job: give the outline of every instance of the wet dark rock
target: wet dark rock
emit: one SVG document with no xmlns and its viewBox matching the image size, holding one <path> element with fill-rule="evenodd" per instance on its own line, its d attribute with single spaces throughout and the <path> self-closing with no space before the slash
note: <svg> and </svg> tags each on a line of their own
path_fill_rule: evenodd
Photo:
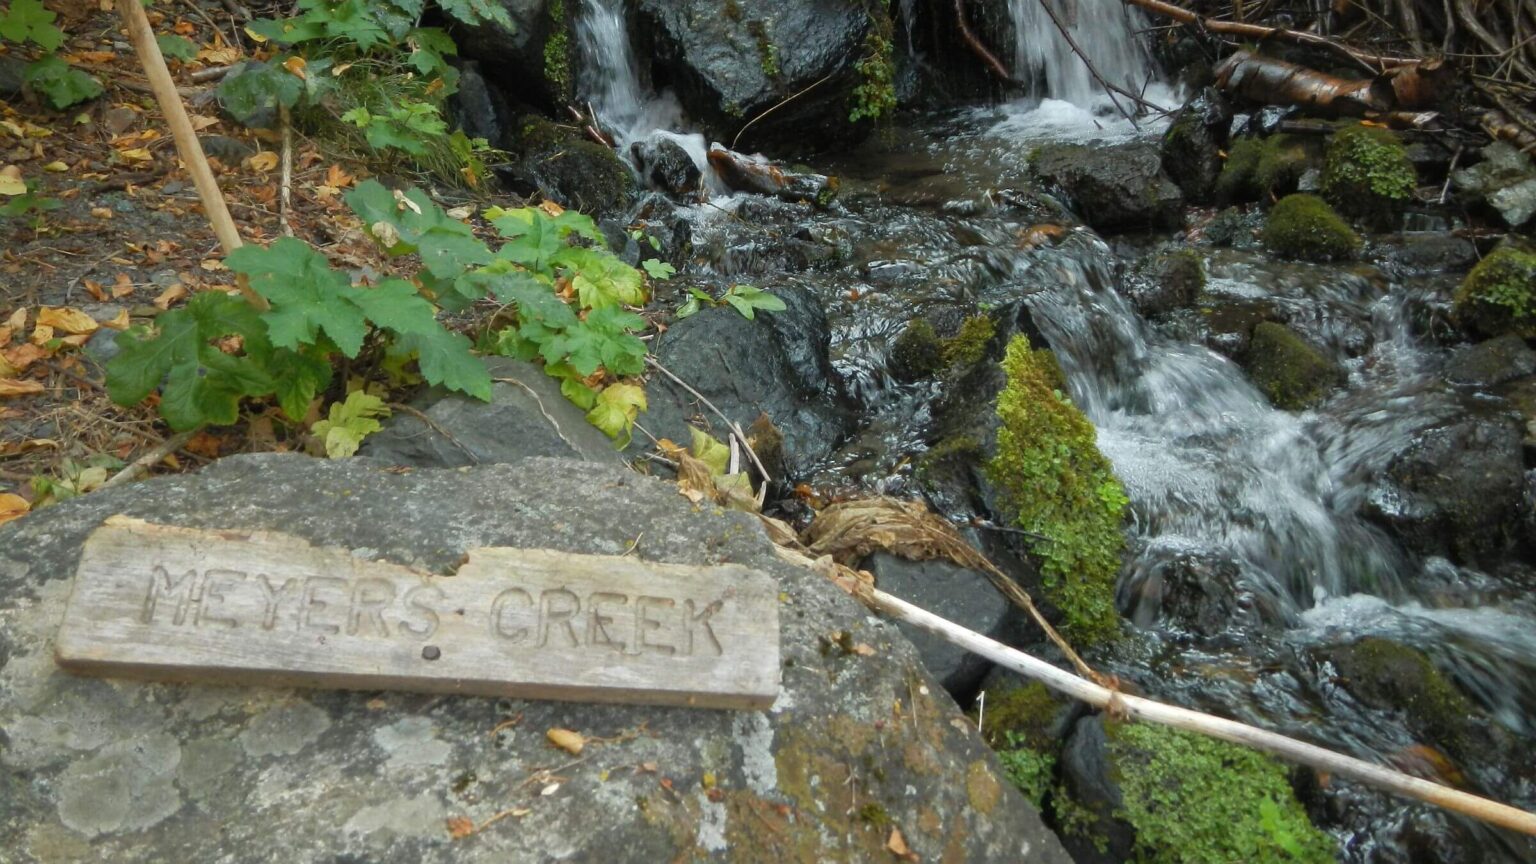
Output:
<svg viewBox="0 0 1536 864">
<path fill-rule="evenodd" d="M 1481 162 L 1452 173 L 1452 181 L 1459 197 L 1470 206 L 1487 209 L 1495 213 L 1511 228 L 1520 227 L 1536 215 L 1536 164 L 1529 155 L 1505 142 L 1500 141 L 1483 148 Z"/>
<path fill-rule="evenodd" d="M 823 577 L 781 561 L 754 516 L 692 507 L 672 486 L 617 466 L 542 459 L 468 469 L 400 471 L 369 460 L 324 460 L 271 454 L 223 459 L 200 474 L 158 479 L 69 501 L 0 526 L 0 829 L 7 861 L 226 862 L 507 862 L 562 858 L 575 861 L 776 860 L 783 848 L 803 849 L 809 860 L 882 860 L 891 830 L 860 815 L 878 812 L 924 860 L 937 861 L 949 849 L 966 861 L 1068 863 L 1059 845 L 895 627 L 872 616 Z M 52 645 L 82 546 L 91 531 L 117 512 L 173 526 L 283 531 L 307 541 L 428 570 L 452 568 L 470 548 L 499 544 L 614 556 L 634 547 L 649 560 L 699 565 L 728 561 L 765 571 L 780 584 L 783 691 L 773 709 L 759 712 L 623 706 L 419 694 L 151 684 L 65 674 L 54 665 Z M 575 762 L 551 749 L 543 733 L 554 726 L 610 739 Z M 528 808 L 514 823 L 455 840 L 448 819 L 479 825 L 510 807 Z M 875 655 L 822 650 L 828 632 L 844 632 Z M 560 779 L 541 793 L 527 781 L 536 769 L 559 765 Z"/>
<path fill-rule="evenodd" d="M 1216 214 L 1204 227 L 1200 235 L 1201 241 L 1217 247 L 1256 248 L 1260 245 L 1258 235 L 1264 223 L 1264 216 L 1260 210 L 1246 210 L 1236 207 L 1228 207 Z"/>
<path fill-rule="evenodd" d="M 1233 112 L 1222 94 L 1213 88 L 1207 87 L 1194 95 L 1173 118 L 1163 137 L 1161 147 L 1161 163 L 1164 171 L 1192 202 L 1200 203 L 1210 200 L 1223 166 L 1223 152 L 1227 149 Z"/>
<path fill-rule="evenodd" d="M 487 81 L 482 72 L 482 65 L 476 61 L 467 61 L 460 65 L 460 75 L 456 91 L 449 99 L 449 110 L 455 125 L 470 138 L 484 138 L 493 149 L 510 150 L 514 140 L 510 128 L 514 115 L 504 95 Z"/>
<path fill-rule="evenodd" d="M 1276 407 L 1288 410 L 1300 410 L 1317 404 L 1343 382 L 1343 374 L 1338 364 L 1311 345 L 1289 327 L 1265 320 L 1254 327 L 1250 344 L 1240 359 L 1256 386 L 1265 393 Z"/>
<path fill-rule="evenodd" d="M 721 140 L 729 140 L 751 119 L 815 82 L 827 79 L 745 130 L 740 139 L 742 148 L 779 154 L 815 152 L 850 143 L 869 131 L 870 124 L 849 121 L 850 106 L 856 104 L 855 89 L 866 80 L 854 64 L 877 55 L 873 42 L 880 26 L 871 16 L 887 16 L 883 6 L 833 0 L 781 0 L 768 7 L 746 2 L 711 0 L 637 0 L 638 31 L 653 44 L 639 56 L 653 56 L 653 78 L 676 90 L 686 109 Z"/>
<path fill-rule="evenodd" d="M 1520 378 L 1536 374 L 1536 351 L 1532 351 L 1520 337 L 1511 334 L 1457 349 L 1446 362 L 1445 377 L 1453 384 L 1485 388 L 1490 388 Z"/>
<path fill-rule="evenodd" d="M 907 384 L 928 377 L 939 371 L 943 363 L 943 345 L 932 325 L 925 319 L 918 318 L 910 321 L 893 343 L 887 365 L 892 377 Z"/>
<path fill-rule="evenodd" d="M 1469 240 L 1442 231 L 1408 233 L 1375 239 L 1371 250 L 1386 270 L 1399 277 L 1463 271 L 1475 264 L 1478 259 L 1477 247 Z"/>
<path fill-rule="evenodd" d="M 218 159 L 228 167 L 238 167 L 244 159 L 256 154 L 257 150 L 249 143 L 229 136 L 219 135 L 201 135 L 198 139 L 206 156 Z"/>
<path fill-rule="evenodd" d="M 586 139 L 579 130 L 557 124 L 537 115 L 525 115 L 517 120 L 511 162 L 497 168 L 497 174 L 511 190 L 526 197 L 538 195 L 591 215 L 610 215 L 621 211 L 629 205 L 636 184 L 630 168 L 609 148 Z"/>
<path fill-rule="evenodd" d="M 860 565 L 875 577 L 877 587 L 974 631 L 1006 643 L 1016 643 L 1026 631 L 1021 614 L 992 584 L 985 574 L 942 560 L 912 561 L 885 553 L 876 553 Z M 912 642 L 927 669 L 960 704 L 969 704 L 992 665 L 990 661 L 955 645 L 947 640 L 909 624 L 898 622 L 898 629 Z"/>
<path fill-rule="evenodd" d="M 1369 495 L 1364 513 L 1392 531 L 1410 550 L 1427 555 L 1442 555 L 1469 566 L 1486 566 L 1518 551 L 1529 538 L 1522 538 L 1529 504 L 1526 498 L 1521 419 L 1516 414 L 1475 408 L 1470 414 L 1423 431 L 1392 459 L 1383 477 Z"/>
<path fill-rule="evenodd" d="M 1094 715 L 1080 718 L 1074 726 L 1061 755 L 1061 775 L 1065 792 L 1093 819 L 1092 823 L 1075 832 L 1066 832 L 1061 839 L 1077 864 L 1120 864 L 1134 859 L 1135 829 L 1128 823 L 1115 815 L 1123 809 L 1123 797 L 1120 787 L 1113 779 L 1115 775 L 1102 716 Z"/>
<path fill-rule="evenodd" d="M 764 412 L 783 434 L 785 461 L 792 477 L 803 477 L 817 462 L 832 452 L 853 427 L 853 418 L 829 358 L 830 332 L 824 311 L 809 289 L 785 284 L 770 289 L 788 306 L 783 312 L 758 312 L 751 321 L 729 306 L 707 308 L 674 324 L 653 343 L 658 362 L 699 391 L 743 430 Z M 693 396 L 664 377 L 656 377 L 648 385 L 649 410 L 639 420 L 653 435 L 683 442 L 690 440 L 689 424 L 699 426 L 723 438 L 720 420 Z M 631 449 L 647 450 L 649 440 L 632 444 Z"/>
<path fill-rule="evenodd" d="M 1038 179 L 1062 190 L 1082 219 L 1095 229 L 1107 231 L 1158 228 L 1173 229 L 1182 226 L 1183 193 L 1162 171 L 1158 145 L 1149 141 L 1104 146 L 1054 144 L 1041 147 L 1031 160 L 1031 170 Z"/>
<path fill-rule="evenodd" d="M 643 180 L 649 187 L 680 199 L 694 198 L 700 193 L 702 172 L 685 149 L 676 141 L 664 135 L 656 135 L 643 141 L 637 141 L 631 145 L 631 154 Z"/>
<path fill-rule="evenodd" d="M 1456 755 L 1465 755 L 1473 741 L 1472 717 L 1476 713 L 1473 703 L 1440 672 L 1425 653 L 1415 648 L 1378 637 L 1369 637 L 1330 650 L 1327 655 L 1338 670 L 1345 688 L 1357 699 L 1371 708 L 1403 712 L 1410 727 L 1418 734 Z"/>
<path fill-rule="evenodd" d="M 1144 554 L 1136 557 L 1137 569 L 1123 583 L 1119 604 L 1131 621 L 1140 627 L 1162 626 L 1208 639 L 1232 634 L 1241 639 L 1250 638 L 1254 630 L 1265 623 L 1277 620 L 1280 614 L 1270 598 L 1253 590 L 1253 586 L 1244 579 L 1241 568 L 1235 560 L 1212 549 L 1190 548 L 1153 556 Z"/>
<path fill-rule="evenodd" d="M 569 61 L 576 47 L 570 25 L 571 17 L 581 5 L 563 0 L 491 0 L 507 12 L 512 24 L 510 29 L 487 21 L 474 27 L 454 26 L 453 31 L 461 56 L 484 63 L 484 72 L 498 87 L 518 101 L 553 111 L 569 98 L 571 83 Z"/>
<path fill-rule="evenodd" d="M 1145 317 L 1156 318 L 1194 304 L 1204 289 L 1206 280 L 1203 261 L 1198 253 L 1189 249 L 1150 254 L 1137 262 L 1121 288 L 1139 312 Z"/>
<path fill-rule="evenodd" d="M 531 363 L 496 357 L 486 362 L 494 381 L 490 403 L 455 393 L 431 392 L 414 400 L 413 406 L 432 420 L 435 427 L 410 413 L 398 412 L 384 422 L 384 429 L 366 439 L 359 454 L 393 464 L 425 468 L 441 468 L 513 462 L 533 456 L 561 457 L 593 462 L 622 463 L 612 441 L 585 420 L 585 414 L 561 394 L 559 383 Z"/>
<path fill-rule="evenodd" d="M 0 55 L 0 99 L 15 100 L 22 96 L 25 84 L 25 71 L 28 64 L 20 58 L 10 54 Z"/>
</svg>

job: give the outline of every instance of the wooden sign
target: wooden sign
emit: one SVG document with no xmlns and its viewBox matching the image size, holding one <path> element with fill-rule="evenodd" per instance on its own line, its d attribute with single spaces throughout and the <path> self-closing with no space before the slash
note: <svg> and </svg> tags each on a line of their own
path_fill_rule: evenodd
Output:
<svg viewBox="0 0 1536 864">
<path fill-rule="evenodd" d="M 738 565 L 703 567 L 653 563 L 634 558 L 498 547 L 473 549 L 455 576 L 437 576 L 274 533 L 186 529 L 114 516 L 88 538 L 55 648 L 60 665 L 73 671 L 157 679 L 462 693 L 480 695 L 731 708 L 766 708 L 779 688 L 778 588 L 770 576 Z"/>
</svg>

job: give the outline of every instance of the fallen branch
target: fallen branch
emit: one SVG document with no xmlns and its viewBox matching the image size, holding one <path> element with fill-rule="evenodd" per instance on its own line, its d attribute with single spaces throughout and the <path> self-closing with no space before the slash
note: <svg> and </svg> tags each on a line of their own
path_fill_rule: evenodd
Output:
<svg viewBox="0 0 1536 864">
<path fill-rule="evenodd" d="M 965 9 L 965 0 L 954 0 L 953 4 L 958 31 L 969 48 L 983 63 L 990 72 L 1002 82 L 1008 84 L 1017 84 L 1018 82 L 1007 69 L 980 40 L 970 28 Z"/>
<path fill-rule="evenodd" d="M 779 164 L 756 160 L 715 144 L 708 150 L 707 159 L 725 185 L 735 190 L 773 196 L 792 203 L 807 200 L 825 207 L 836 196 L 839 184 L 837 178 L 806 172 L 789 171 Z"/>
<path fill-rule="evenodd" d="M 1536 814 L 1438 784 L 1243 723 L 1119 692 L 1059 669 L 1042 660 L 967 629 L 912 604 L 862 583 L 852 584 L 854 595 L 871 607 L 927 631 L 995 663 L 1041 683 L 1051 689 L 1101 709 L 1113 710 L 1120 716 L 1194 732 L 1263 751 L 1327 773 L 1344 776 L 1399 795 L 1421 800 L 1501 827 L 1536 836 Z"/>
<path fill-rule="evenodd" d="M 145 454 L 141 456 L 101 484 L 100 489 L 110 488 L 131 482 L 146 474 L 151 468 L 182 447 L 192 438 L 197 430 L 189 430 L 173 435 Z"/>
<path fill-rule="evenodd" d="M 1290 104 L 1304 107 L 1320 113 L 1336 116 L 1360 116 L 1368 112 L 1386 112 L 1395 105 L 1392 87 L 1385 78 L 1349 79 L 1327 74 L 1277 58 L 1242 49 L 1228 57 L 1215 70 L 1215 85 L 1224 91 L 1250 101 L 1265 104 Z"/>
<path fill-rule="evenodd" d="M 1391 68 L 1419 63 L 1419 59 L 1376 55 L 1356 50 L 1326 37 L 1311 33 L 1238 22 L 1206 18 L 1192 11 L 1162 0 L 1124 0 L 1126 2 L 1158 15 L 1211 32 L 1248 39 L 1275 39 L 1332 50 L 1360 63 L 1375 73 Z"/>
<path fill-rule="evenodd" d="M 286 236 L 293 237 L 294 233 L 290 220 L 292 209 L 292 165 L 293 157 L 291 116 L 288 107 L 279 103 L 279 119 L 281 127 L 281 173 L 279 207 L 279 220 L 282 232 Z"/>
</svg>

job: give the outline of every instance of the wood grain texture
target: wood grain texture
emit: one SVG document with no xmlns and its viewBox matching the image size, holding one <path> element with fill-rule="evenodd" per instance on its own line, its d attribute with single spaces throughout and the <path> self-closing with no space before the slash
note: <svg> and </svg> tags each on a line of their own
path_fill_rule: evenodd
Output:
<svg viewBox="0 0 1536 864">
<path fill-rule="evenodd" d="M 394 564 L 367 560 L 279 533 L 186 529 L 114 516 L 89 536 L 55 647 L 58 664 L 75 672 L 172 680 L 460 693 L 479 695 L 745 709 L 769 707 L 779 688 L 778 588 L 768 575 L 736 565 L 704 567 L 654 563 L 632 558 L 496 547 L 475 549 L 455 576 L 436 576 Z"/>
</svg>

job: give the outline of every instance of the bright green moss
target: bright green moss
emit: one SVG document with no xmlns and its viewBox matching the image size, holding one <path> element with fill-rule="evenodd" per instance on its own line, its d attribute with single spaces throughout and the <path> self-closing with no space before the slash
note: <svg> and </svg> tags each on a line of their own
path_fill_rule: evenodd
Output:
<svg viewBox="0 0 1536 864">
<path fill-rule="evenodd" d="M 1008 382 L 997 400 L 998 429 L 996 454 L 987 465 L 988 477 L 999 491 L 1003 507 L 1018 527 L 1044 539 L 1031 540 L 1031 552 L 1040 559 L 1046 598 L 1063 613 L 1063 630 L 1081 647 L 1110 640 L 1119 633 L 1119 620 L 1114 607 L 1114 590 L 1125 540 L 1121 525 L 1127 499 L 1107 460 L 1097 448 L 1095 428 L 1062 391 L 1060 372 L 1049 350 L 1032 350 L 1027 338 L 1017 335 L 1009 344 L 1002 365 Z"/>
<path fill-rule="evenodd" d="M 1217 862 L 1244 862 L 1248 864 L 1330 864 L 1335 860 L 1334 841 L 1311 825 L 1288 784 L 1283 765 L 1260 753 L 1204 736 L 1149 724 L 1120 724 L 1109 727 L 1109 751 L 1123 797 L 1123 817 L 1135 828 L 1140 860 L 1157 864 L 1210 864 Z"/>
<path fill-rule="evenodd" d="M 1048 753 L 1042 753 L 1027 744 L 1024 738 L 1012 732 L 1005 736 L 1003 748 L 998 750 L 997 754 L 1008 780 L 1038 809 L 1043 805 L 1047 794 L 1051 790 L 1054 780 L 1056 757 Z"/>
<path fill-rule="evenodd" d="M 1343 260 L 1353 257 L 1361 243 L 1360 238 L 1324 200 L 1309 194 L 1294 194 L 1281 199 L 1271 211 L 1263 231 L 1263 240 L 1266 247 L 1277 255 L 1304 260 L 1319 261 Z"/>
<path fill-rule="evenodd" d="M 1462 323 L 1475 333 L 1490 337 L 1507 333 L 1514 333 L 1526 338 L 1536 337 L 1536 254 L 1509 244 L 1496 249 L 1475 266 L 1464 279 L 1454 297 L 1455 314 Z"/>
<path fill-rule="evenodd" d="M 1416 172 L 1403 145 L 1394 134 L 1385 129 L 1355 125 L 1342 129 L 1333 136 L 1327 151 L 1321 186 L 1324 197 L 1347 215 L 1366 218 L 1379 223 L 1398 212 L 1411 197 L 1417 185 Z"/>
<path fill-rule="evenodd" d="M 891 40 L 886 36 L 872 31 L 866 38 L 864 43 L 865 53 L 853 66 L 861 79 L 852 92 L 852 105 L 849 115 L 850 123 L 862 119 L 877 120 L 895 109 L 897 102 L 894 84 L 895 79 L 894 50 Z"/>
<path fill-rule="evenodd" d="M 549 0 L 548 13 L 551 19 L 551 32 L 545 43 L 544 50 L 545 78 L 560 99 L 568 101 L 572 93 L 570 27 L 565 15 L 564 0 Z"/>
<path fill-rule="evenodd" d="M 942 349 L 943 365 L 952 370 L 963 370 L 973 366 L 985 358 L 990 344 L 996 333 L 996 325 L 989 317 L 982 315 L 965 319 L 955 336 L 943 341 Z"/>
<path fill-rule="evenodd" d="M 1307 168 L 1308 158 L 1304 143 L 1292 136 L 1282 134 L 1263 139 L 1264 143 L 1254 170 L 1254 183 L 1263 195 L 1294 191 L 1301 176 Z"/>
</svg>

